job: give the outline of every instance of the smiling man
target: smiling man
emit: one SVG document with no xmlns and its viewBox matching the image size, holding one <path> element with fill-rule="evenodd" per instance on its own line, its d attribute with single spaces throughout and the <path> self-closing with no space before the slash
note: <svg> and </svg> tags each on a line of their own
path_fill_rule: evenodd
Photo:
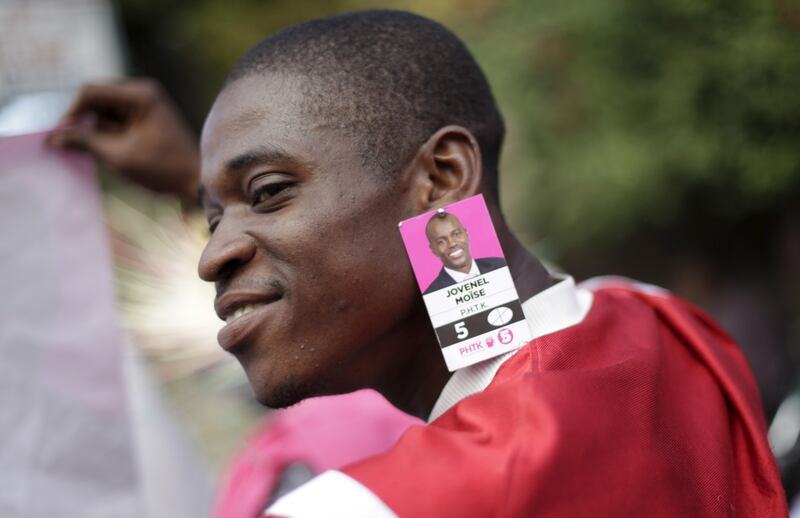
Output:
<svg viewBox="0 0 800 518">
<path fill-rule="evenodd" d="M 768 444 L 758 394 L 743 356 L 729 338 L 702 312 L 665 291 L 620 280 L 596 281 L 578 288 L 570 277 L 552 277 L 513 235 L 499 210 L 497 168 L 505 128 L 484 74 L 459 39 L 435 22 L 405 12 L 369 11 L 316 20 L 286 29 L 258 44 L 236 65 L 211 109 L 202 134 L 201 200 L 212 233 L 199 265 L 200 275 L 217 286 L 216 310 L 226 322 L 218 342 L 240 361 L 259 400 L 272 407 L 286 406 L 311 396 L 374 387 L 397 407 L 428 420 L 428 426 L 411 428 L 389 452 L 320 476 L 277 501 L 266 513 L 275 516 L 654 516 L 785 516 L 786 503 Z M 446 369 L 397 230 L 398 221 L 483 193 L 517 287 L 533 340 L 517 351 L 450 373 Z M 147 124 L 149 110 L 163 115 L 161 98 L 151 90 L 137 117 L 114 136 L 102 131 L 60 134 L 64 143 L 86 147 L 108 161 L 124 162 L 104 144 L 146 127 L 170 138 L 168 125 Z M 71 113 L 101 111 L 115 96 L 105 93 L 89 103 L 86 91 Z"/>
<path fill-rule="evenodd" d="M 486 79 L 461 42 L 437 24 L 407 13 L 375 11 L 319 20 L 286 29 L 252 49 L 233 70 L 207 118 L 202 137 L 202 203 L 213 233 L 199 265 L 200 277 L 217 284 L 217 311 L 228 322 L 219 335 L 220 344 L 240 360 L 260 401 L 270 406 L 285 406 L 315 394 L 342 393 L 365 387 L 375 387 L 400 409 L 426 418 L 449 378 L 397 230 L 397 222 L 483 191 L 498 222 L 503 222 L 497 203 L 497 161 L 504 128 Z M 542 265 L 501 225 L 498 229 L 522 296 L 529 297 L 553 283 Z"/>
<path fill-rule="evenodd" d="M 433 215 L 426 226 L 426 235 L 432 252 L 439 258 L 443 265 L 442 269 L 437 277 L 431 283 L 423 293 L 427 294 L 451 286 L 456 283 L 497 269 L 506 265 L 505 260 L 501 258 L 472 258 L 468 233 L 459 219 L 451 213 L 441 212 Z"/>
</svg>

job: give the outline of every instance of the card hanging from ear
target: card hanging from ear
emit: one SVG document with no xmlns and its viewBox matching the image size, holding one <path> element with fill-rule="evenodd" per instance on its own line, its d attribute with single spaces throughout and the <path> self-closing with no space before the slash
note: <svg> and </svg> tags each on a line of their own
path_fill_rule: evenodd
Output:
<svg viewBox="0 0 800 518">
<path fill-rule="evenodd" d="M 479 194 L 445 207 L 400 222 L 399 227 L 412 267 L 448 369 L 453 371 L 522 347 L 532 338 L 515 286 L 483 197 Z"/>
</svg>

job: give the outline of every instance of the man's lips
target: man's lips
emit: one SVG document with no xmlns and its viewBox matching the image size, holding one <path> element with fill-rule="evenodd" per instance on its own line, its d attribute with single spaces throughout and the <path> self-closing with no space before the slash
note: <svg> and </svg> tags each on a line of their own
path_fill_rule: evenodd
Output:
<svg viewBox="0 0 800 518">
<path fill-rule="evenodd" d="M 229 323 L 258 306 L 274 302 L 281 298 L 281 294 L 277 290 L 266 292 L 229 292 L 217 297 L 214 304 L 216 313 L 220 319 Z"/>
<path fill-rule="evenodd" d="M 452 259 L 456 259 L 460 258 L 464 256 L 465 252 L 462 248 L 458 248 L 454 250 L 447 253 L 448 257 Z"/>
<path fill-rule="evenodd" d="M 270 320 L 273 315 L 276 305 L 272 303 L 256 305 L 254 309 L 241 316 L 232 319 L 218 332 L 217 339 L 219 344 L 224 350 L 234 353 L 236 349 L 251 341 L 256 334 L 258 330 L 263 328 Z"/>
<path fill-rule="evenodd" d="M 220 345 L 226 350 L 231 350 L 238 344 L 244 341 L 252 332 L 256 328 L 268 318 L 268 314 L 273 308 L 273 303 L 281 299 L 281 294 L 277 292 L 265 293 L 232 293 L 225 294 L 217 299 L 215 303 L 215 308 L 219 317 L 226 321 L 226 325 L 220 330 L 217 337 Z"/>
</svg>

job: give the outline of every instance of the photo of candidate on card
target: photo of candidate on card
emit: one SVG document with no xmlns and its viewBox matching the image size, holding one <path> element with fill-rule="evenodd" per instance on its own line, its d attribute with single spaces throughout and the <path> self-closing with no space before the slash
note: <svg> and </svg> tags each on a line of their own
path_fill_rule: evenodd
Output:
<svg viewBox="0 0 800 518">
<path fill-rule="evenodd" d="M 453 213 L 442 210 L 433 214 L 426 225 L 425 232 L 431 252 L 441 261 L 442 267 L 438 275 L 423 292 L 427 294 L 502 267 L 507 265 L 503 257 L 488 257 L 480 258 L 472 256 L 470 245 L 470 235 L 461 220 Z"/>
<path fill-rule="evenodd" d="M 436 210 L 425 213 L 401 222 L 400 231 L 421 292 L 426 295 L 506 266 L 506 262 L 489 213 L 482 195 L 477 195 Z"/>
</svg>

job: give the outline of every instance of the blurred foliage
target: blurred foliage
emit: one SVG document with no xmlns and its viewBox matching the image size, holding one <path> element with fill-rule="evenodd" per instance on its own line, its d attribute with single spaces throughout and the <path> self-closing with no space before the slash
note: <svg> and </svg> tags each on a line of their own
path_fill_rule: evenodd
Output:
<svg viewBox="0 0 800 518">
<path fill-rule="evenodd" d="M 228 69 L 250 47 L 266 35 L 292 23 L 347 10 L 377 7 L 401 7 L 438 19 L 462 35 L 485 68 L 509 123 L 509 137 L 503 164 L 504 192 L 511 219 L 530 242 L 544 239 L 552 259 L 563 260 L 565 255 L 601 243 L 617 244 L 643 224 L 670 226 L 685 215 L 685 196 L 701 187 L 711 193 L 702 216 L 715 222 L 738 221 L 757 211 L 796 200 L 800 177 L 800 4 L 784 0 L 650 1 L 614 0 L 598 3 L 540 0 L 453 0 L 396 2 L 283 0 L 122 0 L 120 7 L 132 45 L 134 71 L 160 77 L 176 94 L 198 127 Z"/>
<path fill-rule="evenodd" d="M 492 54 L 507 53 L 507 72 L 493 74 L 516 132 L 511 134 L 514 148 L 505 167 L 527 180 L 526 192 L 534 195 L 527 208 L 536 232 L 554 236 L 567 251 L 598 239 L 618 241 L 644 222 L 671 226 L 681 215 L 688 192 L 701 186 L 714 193 L 704 214 L 715 221 L 737 220 L 768 207 L 785 203 L 800 185 L 800 20 L 779 5 L 757 0 L 726 2 L 661 1 L 647 2 L 616 0 L 588 5 L 560 2 L 512 2 L 493 21 L 499 25 L 479 33 L 485 63 L 493 63 Z"/>
</svg>

